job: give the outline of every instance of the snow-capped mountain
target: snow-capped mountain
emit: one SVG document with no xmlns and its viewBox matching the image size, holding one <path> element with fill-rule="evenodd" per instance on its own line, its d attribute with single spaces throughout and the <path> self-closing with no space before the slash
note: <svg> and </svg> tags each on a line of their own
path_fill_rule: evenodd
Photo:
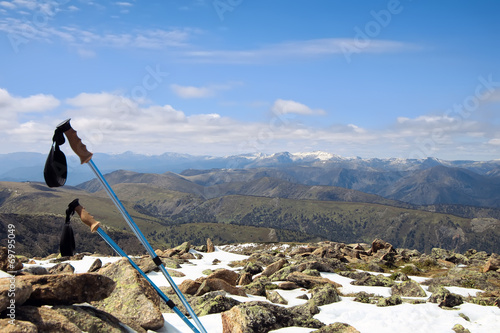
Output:
<svg viewBox="0 0 500 333">
<path fill-rule="evenodd" d="M 227 156 L 195 156 L 187 154 L 167 153 L 160 155 L 143 155 L 130 152 L 112 155 L 108 154 L 96 153 L 93 158 L 103 174 L 119 170 L 124 170 L 142 173 L 163 174 L 167 172 L 173 172 L 201 186 L 208 186 L 237 181 L 255 181 L 263 177 L 269 177 L 293 183 L 314 186 L 318 185 L 343 187 L 402 201 L 418 205 L 443 204 L 456 204 L 489 207 L 497 207 L 500 200 L 500 161 L 447 161 L 431 157 L 424 159 L 342 157 L 328 152 L 316 151 L 314 152 L 282 152 L 271 154 L 256 153 Z M 0 154 L 0 181 L 43 181 L 43 169 L 46 157 L 42 154 L 30 153 Z M 67 185 L 77 185 L 92 179 L 94 175 L 90 169 L 81 165 L 79 159 L 72 153 L 68 153 L 68 174 Z"/>
</svg>

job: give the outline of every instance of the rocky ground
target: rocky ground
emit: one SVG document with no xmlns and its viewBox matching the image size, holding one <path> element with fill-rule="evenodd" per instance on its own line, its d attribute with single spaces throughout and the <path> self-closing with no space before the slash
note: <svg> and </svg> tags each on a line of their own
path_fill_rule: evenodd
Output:
<svg viewBox="0 0 500 333">
<path fill-rule="evenodd" d="M 314 317 L 323 305 L 341 301 L 343 297 L 353 297 L 356 302 L 375 304 L 380 307 L 395 306 L 404 303 L 433 302 L 443 309 L 453 309 L 465 302 L 498 307 L 500 300 L 500 255 L 471 250 L 463 254 L 436 248 L 429 255 L 406 249 L 397 249 L 387 242 L 378 239 L 369 244 L 348 244 L 329 242 L 310 244 L 255 244 L 243 246 L 225 246 L 223 250 L 245 255 L 244 259 L 231 262 L 231 268 L 217 269 L 217 261 L 212 262 L 214 267 L 195 279 L 185 278 L 179 286 L 198 316 L 219 313 L 222 321 L 223 332 L 266 332 L 288 327 L 310 328 L 312 332 L 357 332 L 356 328 L 340 322 L 327 325 Z M 15 271 L 15 277 L 0 278 L 0 331 L 5 332 L 142 332 L 159 330 L 164 327 L 164 313 L 173 312 L 162 301 L 154 290 L 124 258 L 104 265 L 97 257 L 87 273 L 74 273 L 74 268 L 67 261 L 95 255 L 89 253 L 63 259 L 54 255 L 47 258 L 16 258 L 15 267 L 10 269 L 6 248 L 0 250 L 0 271 Z M 156 250 L 172 277 L 183 275 L 178 268 L 213 251 L 213 246 L 209 240 L 207 246 L 192 248 L 188 242 L 174 249 Z M 391 296 L 385 297 L 365 292 L 342 294 L 340 285 L 320 275 L 326 272 L 335 273 L 352 279 L 352 285 L 391 287 Z M 287 301 L 281 294 L 286 290 L 303 290 L 303 304 L 286 307 Z M 466 297 L 450 292 L 452 286 L 478 289 L 482 291 L 473 296 Z M 157 268 L 149 257 L 133 259 L 147 274 Z M 164 292 L 185 312 L 171 288 L 163 288 Z M 268 301 L 254 301 L 244 302 L 240 299 L 250 295 L 265 297 Z M 459 324 L 449 328 L 457 332 L 468 332 L 466 328 Z M 41 260 L 53 262 L 49 269 L 37 264 Z M 412 277 L 427 277 L 423 283 L 417 283 Z M 428 286 L 427 291 L 433 294 L 428 298 L 421 284 Z"/>
</svg>

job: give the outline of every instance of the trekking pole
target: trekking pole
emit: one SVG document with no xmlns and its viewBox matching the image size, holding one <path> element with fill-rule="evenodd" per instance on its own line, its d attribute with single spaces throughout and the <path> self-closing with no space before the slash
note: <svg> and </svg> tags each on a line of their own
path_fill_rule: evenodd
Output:
<svg viewBox="0 0 500 333">
<path fill-rule="evenodd" d="M 90 227 L 91 233 L 97 232 L 110 247 L 119 255 L 127 259 L 132 266 L 140 273 L 155 290 L 163 301 L 196 333 L 201 333 L 177 307 L 174 302 L 169 299 L 140 268 L 107 234 L 104 230 L 100 228 L 100 222 L 96 221 L 93 216 L 88 213 L 83 206 L 81 206 L 77 198 L 68 205 L 66 212 L 67 219 L 76 211 L 83 223 Z"/>
<path fill-rule="evenodd" d="M 121 202 L 97 167 L 92 160 L 93 154 L 87 150 L 85 145 L 77 135 L 77 132 L 70 126 L 70 118 L 59 125 L 58 124 L 57 129 L 65 134 L 73 151 L 78 155 L 82 164 L 87 163 L 101 183 L 109 196 L 125 220 L 136 236 L 143 245 L 153 260 L 153 261 L 159 268 L 177 295 L 184 306 L 195 322 L 197 326 L 202 333 L 207 333 L 207 332 L 182 293 L 171 277 L 160 258 L 157 255 L 147 240 Z"/>
</svg>

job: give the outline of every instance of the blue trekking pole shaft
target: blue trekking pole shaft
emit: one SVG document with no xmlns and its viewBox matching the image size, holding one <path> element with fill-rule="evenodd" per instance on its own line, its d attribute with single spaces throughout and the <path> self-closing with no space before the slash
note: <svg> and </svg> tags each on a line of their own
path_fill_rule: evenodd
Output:
<svg viewBox="0 0 500 333">
<path fill-rule="evenodd" d="M 180 300 L 199 328 L 203 333 L 207 333 L 203 326 L 184 296 L 164 266 L 162 261 L 157 255 L 143 234 L 136 225 L 131 217 L 106 180 L 91 159 L 88 164 L 101 182 L 109 196 L 124 218 L 125 220 L 141 242 L 155 263 L 159 268 L 179 298 Z"/>
<path fill-rule="evenodd" d="M 100 228 L 100 223 L 95 220 L 92 215 L 88 214 L 84 208 L 78 203 L 78 198 L 69 205 L 74 206 L 74 210 L 77 212 L 81 219 L 85 224 L 89 226 L 92 232 L 97 232 L 110 247 L 119 255 L 127 259 L 132 266 L 140 273 L 155 290 L 162 299 L 195 333 L 200 333 L 199 331 L 177 307 L 156 285 L 146 274 L 107 234 L 104 230 Z"/>
<path fill-rule="evenodd" d="M 81 164 L 87 163 L 101 183 L 109 196 L 124 218 L 125 220 L 136 236 L 143 245 L 155 263 L 159 268 L 173 289 L 188 312 L 195 322 L 197 326 L 202 333 L 207 333 L 201 322 L 193 310 L 180 290 L 171 277 L 160 258 L 156 254 L 151 246 L 116 195 L 109 184 L 92 160 L 93 154 L 87 150 L 86 146 L 82 142 L 77 133 L 71 126 L 68 120 L 59 125 L 58 129 L 62 131 L 67 137 L 71 147 L 81 160 Z"/>
</svg>

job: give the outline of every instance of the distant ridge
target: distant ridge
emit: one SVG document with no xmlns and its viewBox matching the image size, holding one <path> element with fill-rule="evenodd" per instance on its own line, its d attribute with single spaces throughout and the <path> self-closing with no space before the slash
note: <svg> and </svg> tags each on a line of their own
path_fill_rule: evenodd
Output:
<svg viewBox="0 0 500 333">
<path fill-rule="evenodd" d="M 331 153 L 317 151 L 296 153 L 283 152 L 272 154 L 258 153 L 219 157 L 215 156 L 195 156 L 187 154 L 167 153 L 160 155 L 143 155 L 130 152 L 115 155 L 96 153 L 93 158 L 99 165 L 101 172 L 105 174 L 123 170 L 150 175 L 164 175 L 168 172 L 172 172 L 195 184 L 209 186 L 237 182 L 248 182 L 267 177 L 298 184 L 313 186 L 335 186 L 381 196 L 387 199 L 402 201 L 415 205 L 454 204 L 488 207 L 500 207 L 500 160 L 488 161 L 446 161 L 431 157 L 424 159 L 342 157 Z M 44 181 L 42 172 L 46 156 L 43 154 L 31 153 L 0 154 L 0 180 L 9 181 Z M 79 161 L 73 153 L 67 153 L 69 171 L 67 185 L 76 185 L 92 180 L 94 176 L 88 167 L 80 165 Z"/>
</svg>

